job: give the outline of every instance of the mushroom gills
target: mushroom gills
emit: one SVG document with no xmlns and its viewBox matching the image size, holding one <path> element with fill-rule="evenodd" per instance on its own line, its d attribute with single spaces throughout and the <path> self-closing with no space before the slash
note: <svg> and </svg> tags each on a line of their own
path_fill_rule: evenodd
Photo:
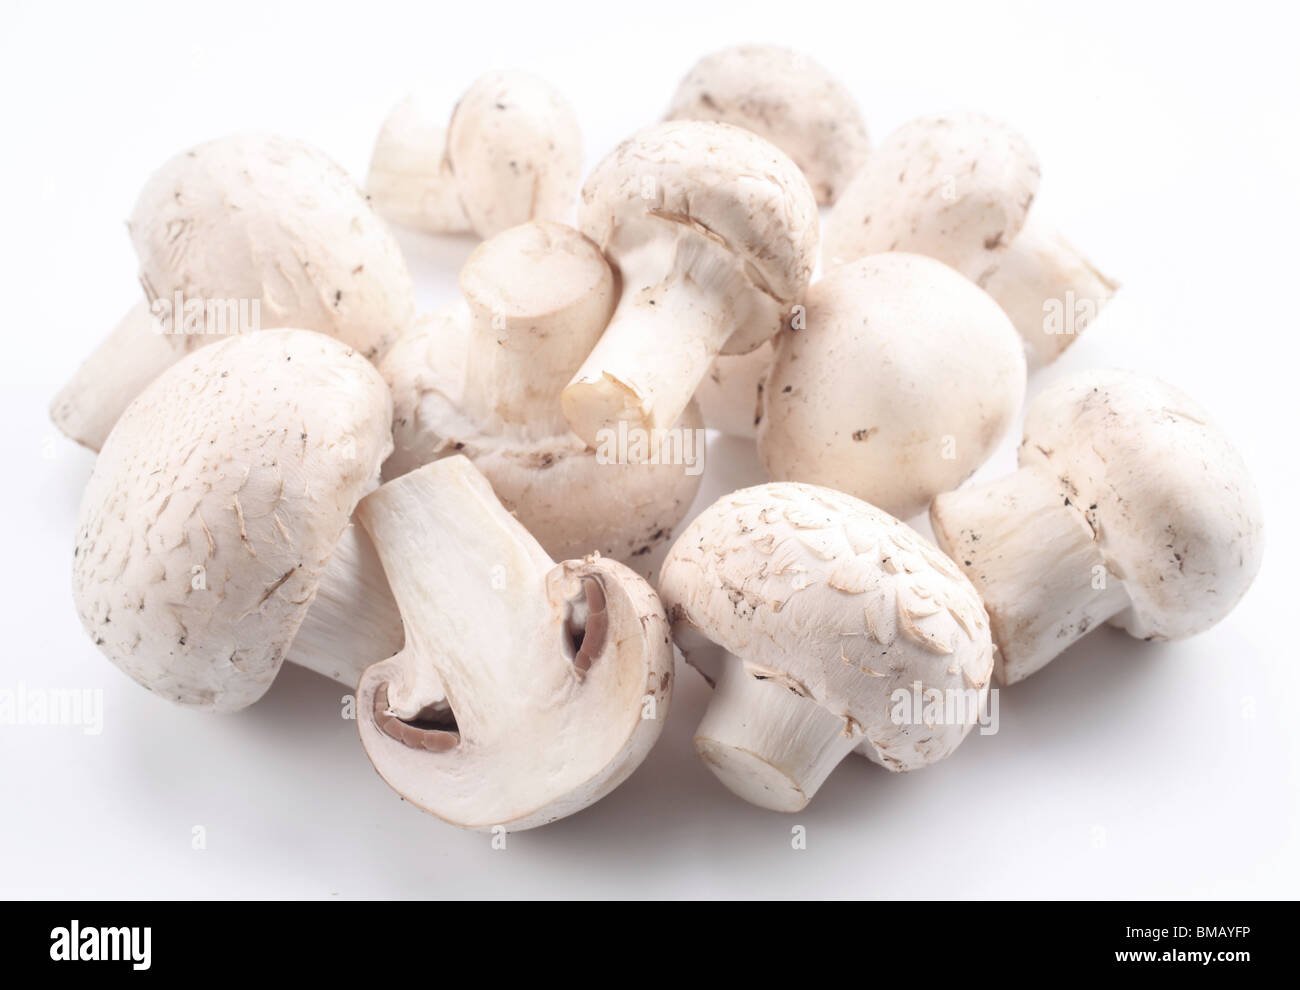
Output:
<svg viewBox="0 0 1300 990">
<path fill-rule="evenodd" d="M 388 702 L 388 684 L 383 684 L 376 690 L 374 698 L 374 720 L 379 729 L 387 736 L 413 749 L 421 749 L 431 752 L 444 752 L 457 746 L 460 741 L 459 729 L 453 712 L 445 700 L 424 707 L 413 718 L 403 719 L 390 710 Z"/>
</svg>

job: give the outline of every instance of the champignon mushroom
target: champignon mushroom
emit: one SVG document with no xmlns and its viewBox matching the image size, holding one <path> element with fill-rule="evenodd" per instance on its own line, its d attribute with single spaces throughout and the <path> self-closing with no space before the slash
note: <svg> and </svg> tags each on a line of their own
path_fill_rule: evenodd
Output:
<svg viewBox="0 0 1300 990">
<path fill-rule="evenodd" d="M 556 564 L 495 496 L 486 479 L 462 456 L 442 459 L 387 483 L 362 501 L 356 513 L 373 538 L 405 622 L 407 646 L 400 653 L 365 670 L 358 689 L 358 726 L 367 754 L 388 784 L 418 807 L 460 827 L 523 829 L 545 824 L 582 809 L 607 794 L 637 767 L 658 737 L 670 701 L 674 655 L 663 607 L 649 584 L 622 565 L 596 556 Z M 444 695 L 450 712 L 429 713 Z"/>
<path fill-rule="evenodd" d="M 674 544 L 663 566 L 659 586 L 679 647 L 716 689 L 695 735 L 695 748 L 710 770 L 734 793 L 756 805 L 783 812 L 803 809 L 835 766 L 855 748 L 886 769 L 901 771 L 928 765 L 950 754 L 977 720 L 988 689 L 994 657 L 987 619 L 977 594 L 953 563 L 914 531 L 868 504 L 832 489 L 793 483 L 769 483 L 724 496 L 693 521 Z M 939 691 L 952 718 L 904 718 L 896 708 L 896 691 L 912 692 L 918 681 L 924 692 Z"/>
<path fill-rule="evenodd" d="M 897 253 L 871 256 L 835 269 L 811 288 L 806 299 L 806 330 L 783 330 L 777 339 L 774 360 L 763 389 L 758 449 L 770 479 L 815 483 L 845 491 L 904 519 L 924 510 L 935 494 L 958 487 L 992 452 L 1020 409 L 1025 387 L 1025 364 L 1020 340 L 1006 315 L 986 293 L 942 263 L 923 256 Z"/>
<path fill-rule="evenodd" d="M 997 673 L 1001 683 L 1015 683 L 1040 669 L 1086 633 L 1105 621 L 1145 640 L 1175 640 L 1204 631 L 1225 617 L 1243 596 L 1261 565 L 1262 527 L 1258 495 L 1241 457 L 1201 408 L 1180 391 L 1156 379 L 1126 371 L 1088 371 L 1053 384 L 1028 405 L 1018 471 L 998 481 L 940 495 L 931 506 L 931 518 L 937 538 L 983 595 L 999 652 Z"/>
<path fill-rule="evenodd" d="M 131 403 L 110 434 L 92 472 L 81 506 L 73 568 L 74 599 L 82 623 L 100 650 L 136 681 L 174 702 L 212 711 L 231 712 L 253 703 L 266 691 L 286 657 L 354 688 L 365 661 L 396 651 L 402 644 L 400 617 L 368 540 L 348 522 L 356 501 L 377 484 L 381 462 L 391 448 L 391 401 L 381 376 L 358 352 L 323 334 L 296 330 L 269 330 L 222 341 L 194 352 L 164 372 Z"/>
<path fill-rule="evenodd" d="M 213 140 L 175 156 L 150 178 L 138 198 L 128 226 L 140 265 L 140 279 L 151 312 L 136 309 L 94 352 L 50 406 L 54 423 L 71 438 L 97 450 L 118 417 L 145 384 L 184 354 L 233 334 L 269 327 L 295 327 L 328 333 L 372 360 L 382 354 L 414 314 L 413 290 L 402 252 L 382 221 L 374 214 L 349 176 L 322 153 L 300 141 L 256 134 Z"/>
<path fill-rule="evenodd" d="M 726 434 L 754 439 L 762 416 L 761 395 L 764 381 L 773 358 L 773 348 L 770 341 L 744 355 L 719 355 L 713 362 L 696 391 L 695 398 L 706 426 Z"/>
<path fill-rule="evenodd" d="M 621 294 L 610 325 L 561 396 L 564 413 L 575 433 L 594 446 L 600 431 L 622 423 L 647 432 L 676 423 L 717 353 L 746 353 L 774 335 L 806 289 L 814 266 L 818 219 L 815 199 L 806 179 L 784 153 L 752 133 L 726 124 L 675 120 L 648 128 L 624 142 L 599 164 L 585 184 L 579 210 L 580 228 L 606 253 L 621 277 Z"/>
<path fill-rule="evenodd" d="M 855 98 L 840 81 L 810 57 L 774 45 L 739 45 L 703 57 L 680 82 L 665 119 L 715 121 L 736 125 L 754 132 L 786 153 L 807 176 L 819 204 L 829 205 L 865 163 L 870 147 L 866 127 Z"/>
<path fill-rule="evenodd" d="M 1101 275 L 1063 238 L 1036 218 L 1030 242 L 1019 243 L 1039 187 L 1040 165 L 1025 139 L 1006 125 L 979 113 L 921 117 L 902 126 L 883 142 L 844 191 L 826 224 L 822 256 L 826 269 L 875 253 L 899 251 L 930 256 L 946 263 L 988 291 L 1011 315 L 1033 365 L 1054 358 L 1072 342 L 1083 327 L 1073 325 L 1069 334 L 1055 331 L 1048 318 L 1049 309 L 1086 300 L 1093 315 L 1114 292 L 1115 284 Z"/>
<path fill-rule="evenodd" d="M 580 129 L 572 108 L 552 86 L 537 77 L 519 72 L 493 72 L 478 78 L 458 101 L 448 125 L 445 107 L 423 91 L 411 94 L 393 109 L 381 130 L 372 155 L 367 187 L 379 213 L 392 221 L 434 233 L 475 232 L 484 238 L 532 219 L 567 220 L 577 190 L 583 161 Z"/>
<path fill-rule="evenodd" d="M 606 327 L 614 305 L 614 277 L 595 244 L 574 229 L 550 222 L 531 222 L 503 232 L 477 246 L 460 274 L 463 301 L 402 336 L 379 366 L 393 393 L 395 450 L 383 468 L 387 480 L 452 452 L 466 455 L 487 477 L 498 496 L 552 556 L 560 560 L 596 552 L 627 562 L 665 539 L 691 506 L 703 471 L 702 423 L 693 403 L 687 407 L 677 431 L 656 436 L 657 451 L 643 460 L 632 460 L 613 443 L 592 449 L 571 432 L 560 408 L 560 393 Z"/>
</svg>

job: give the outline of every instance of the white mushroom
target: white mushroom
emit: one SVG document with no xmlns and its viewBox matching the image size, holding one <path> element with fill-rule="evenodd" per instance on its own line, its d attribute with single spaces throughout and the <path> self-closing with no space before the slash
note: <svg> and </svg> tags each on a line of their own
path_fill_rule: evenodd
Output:
<svg viewBox="0 0 1300 990">
<path fill-rule="evenodd" d="M 774 810 L 797 811 L 804 807 L 836 765 L 855 748 L 886 769 L 900 771 L 925 766 L 951 754 L 980 715 L 992 673 L 993 653 L 986 616 L 974 589 L 952 562 L 910 528 L 864 502 L 824 487 L 774 482 L 724 496 L 692 522 L 675 543 L 663 565 L 659 586 L 679 647 L 716 688 L 695 736 L 695 747 L 707 766 L 730 790 L 751 803 Z M 942 698 L 938 710 L 904 713 L 898 692 Z"/>
<path fill-rule="evenodd" d="M 670 703 L 674 655 L 663 607 L 648 584 L 621 564 L 595 556 L 556 564 L 495 497 L 487 481 L 465 458 L 450 456 L 391 481 L 363 500 L 356 512 L 378 548 L 405 623 L 407 645 L 402 652 L 367 669 L 358 688 L 358 727 L 367 753 L 385 781 L 414 805 L 461 827 L 523 829 L 551 822 L 599 800 L 633 772 L 657 739 Z M 442 699 L 444 684 L 449 713 L 429 709 Z"/>
<path fill-rule="evenodd" d="M 627 562 L 666 538 L 694 500 L 703 468 L 702 422 L 693 403 L 686 408 L 678 431 L 654 438 L 659 449 L 644 460 L 632 461 L 612 443 L 593 450 L 571 432 L 560 408 L 560 393 L 602 333 L 614 306 L 614 281 L 609 266 L 595 245 L 576 230 L 550 222 L 533 222 L 510 229 L 480 244 L 459 275 L 464 299 L 401 337 L 379 366 L 393 392 L 395 451 L 383 468 L 387 480 L 448 454 L 465 454 L 487 477 L 498 496 L 554 558 L 582 557 L 594 551 Z"/>
<path fill-rule="evenodd" d="M 936 494 L 957 487 L 990 455 L 1020 409 L 1025 389 L 1025 364 L 1020 340 L 1005 314 L 987 294 L 943 264 L 921 255 L 881 254 L 838 267 L 808 291 L 804 330 L 784 329 L 777 339 L 774 361 L 764 385 L 758 435 L 759 451 L 769 478 L 822 484 L 852 494 L 903 519 L 923 511 Z"/>
<path fill-rule="evenodd" d="M 593 446 L 600 431 L 622 423 L 647 431 L 674 425 L 718 353 L 747 353 L 775 334 L 807 287 L 815 261 L 818 217 L 815 200 L 805 177 L 781 151 L 750 132 L 725 124 L 675 120 L 646 129 L 620 145 L 597 167 L 584 186 L 579 213 L 581 229 L 605 251 L 621 277 L 621 295 L 609 327 L 562 395 L 564 414 L 577 435 Z"/>
<path fill-rule="evenodd" d="M 999 650 L 998 677 L 1004 684 L 1020 680 L 1040 669 L 1085 634 L 1106 621 L 1146 640 L 1174 640 L 1204 631 L 1225 617 L 1244 595 L 1260 566 L 1263 527 L 1257 492 L 1238 453 L 1201 408 L 1180 391 L 1156 379 L 1125 371 L 1089 371 L 1055 383 L 1028 405 L 1019 470 L 1000 481 L 968 487 L 937 497 L 930 510 L 936 538 L 982 592 Z"/>
<path fill-rule="evenodd" d="M 267 327 L 295 327 L 328 333 L 372 360 L 382 354 L 413 316 L 413 289 L 399 246 L 347 174 L 319 151 L 300 142 L 272 136 L 239 136 L 207 142 L 174 157 L 152 176 L 139 196 L 128 225 L 140 266 L 140 278 L 154 323 L 138 308 L 100 345 L 50 407 L 55 424 L 70 437 L 96 450 L 122 411 L 148 381 L 184 354 L 229 335 Z"/>
<path fill-rule="evenodd" d="M 285 657 L 353 687 L 366 662 L 402 647 L 401 621 L 369 541 L 348 523 L 354 504 L 378 482 L 380 464 L 391 448 L 391 402 L 380 374 L 354 350 L 322 334 L 295 330 L 273 330 L 231 338 L 193 353 L 162 373 L 125 411 L 104 445 L 86 489 L 79 517 L 73 572 L 74 598 L 82 623 L 101 651 L 135 680 L 173 702 L 228 713 L 253 703 L 267 690 Z"/>
<path fill-rule="evenodd" d="M 1114 292 L 1115 284 L 1099 274 L 1064 238 L 1036 219 L 1029 243 L 1019 243 L 1039 187 L 1040 169 L 1028 143 L 1010 127 L 978 113 L 921 117 L 895 130 L 870 156 L 866 165 L 848 185 L 826 224 L 822 256 L 826 269 L 875 253 L 898 251 L 927 255 L 944 262 L 988 290 L 1009 313 L 1024 341 L 1031 364 L 1050 360 L 1075 340 L 1082 327 L 1072 326 L 1073 333 L 1055 332 L 1049 315 L 1056 307 L 1086 299 L 1093 315 Z"/>
<path fill-rule="evenodd" d="M 533 219 L 567 221 L 578 186 L 583 160 L 580 129 L 575 114 L 563 97 L 545 81 L 520 72 L 493 72 L 478 78 L 459 100 L 448 124 L 445 108 L 426 93 L 413 93 L 396 106 L 384 123 L 372 154 L 367 188 L 379 213 L 395 222 L 435 233 L 475 232 L 484 238 Z"/>
<path fill-rule="evenodd" d="M 702 58 L 680 82 L 665 119 L 717 121 L 749 129 L 785 152 L 806 175 L 820 204 L 829 206 L 864 164 L 871 146 L 859 107 L 849 90 L 814 59 L 776 45 L 741 45 L 716 52 Z"/>
<path fill-rule="evenodd" d="M 695 398 L 706 426 L 724 433 L 752 439 L 756 437 L 758 425 L 762 416 L 761 397 L 764 382 L 773 358 L 773 348 L 770 342 L 766 342 L 754 350 L 742 355 L 720 355 L 714 360 L 696 392 Z"/>
</svg>

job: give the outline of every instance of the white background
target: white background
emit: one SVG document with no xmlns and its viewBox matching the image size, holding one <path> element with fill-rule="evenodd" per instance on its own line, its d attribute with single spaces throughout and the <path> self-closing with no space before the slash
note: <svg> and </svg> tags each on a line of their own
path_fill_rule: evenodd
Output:
<svg viewBox="0 0 1300 990">
<path fill-rule="evenodd" d="M 1295 588 L 1297 236 L 1300 225 L 1295 7 L 1289 5 L 870 3 L 540 2 L 389 5 L 371 0 L 354 4 L 84 5 L 6 4 L 0 46 L 5 206 L 0 248 L 5 323 L 0 511 L 7 538 L 0 575 L 5 647 L 0 688 L 103 688 L 106 726 L 98 737 L 65 727 L 0 726 L 0 895 L 121 897 L 836 896 L 1239 897 L 1300 895 L 1297 758 L 1300 727 Z M 77 504 L 94 459 L 51 428 L 45 407 L 58 386 L 139 294 L 124 220 L 145 177 L 176 150 L 230 132 L 264 129 L 311 140 L 361 177 L 382 115 L 411 83 L 431 80 L 448 102 L 486 68 L 527 68 L 551 80 L 572 100 L 584 128 L 589 166 L 622 137 L 661 114 L 678 79 L 703 52 L 741 41 L 781 42 L 815 55 L 857 93 L 875 140 L 915 114 L 979 108 L 1019 127 L 1035 147 L 1045 170 L 1040 203 L 1124 289 L 1065 359 L 1030 381 L 1031 396 L 1056 376 L 1087 367 L 1120 365 L 1152 371 L 1198 398 L 1239 445 L 1263 492 L 1268 547 L 1258 583 L 1227 622 L 1191 642 L 1151 646 L 1104 628 L 1001 698 L 1001 732 L 971 737 L 947 762 L 899 777 L 851 756 L 797 819 L 758 810 L 730 797 L 694 758 L 689 741 L 708 691 L 686 667 L 662 741 L 632 779 L 599 805 L 555 825 L 511 836 L 505 851 L 412 810 L 378 779 L 339 708 L 339 686 L 288 667 L 263 702 L 236 716 L 184 711 L 138 688 L 101 657 L 79 628 L 68 576 Z M 473 240 L 401 237 L 426 306 L 446 301 Z M 752 447 L 731 440 L 714 447 L 698 509 L 727 489 L 760 480 Z M 981 478 L 1008 470 L 1017 438 L 1009 436 Z M 807 850 L 790 848 L 794 823 L 807 826 Z M 207 828 L 207 850 L 190 849 L 193 826 Z"/>
</svg>

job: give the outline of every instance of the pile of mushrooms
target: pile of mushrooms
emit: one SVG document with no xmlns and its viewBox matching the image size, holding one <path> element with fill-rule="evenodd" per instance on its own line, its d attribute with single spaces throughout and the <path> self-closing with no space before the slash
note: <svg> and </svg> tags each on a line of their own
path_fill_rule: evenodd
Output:
<svg viewBox="0 0 1300 990">
<path fill-rule="evenodd" d="M 90 640 L 125 674 L 170 702 L 219 713 L 257 703 L 287 660 L 354 690 L 360 741 L 382 779 L 413 805 L 462 828 L 516 830 L 550 823 L 609 795 L 648 755 L 666 725 L 678 652 L 714 689 L 693 741 L 703 763 L 730 792 L 763 809 L 798 812 L 851 752 L 898 773 L 948 757 L 976 725 L 992 691 L 1030 676 L 1103 622 L 1146 640 L 1180 640 L 1221 622 L 1244 596 L 1261 564 L 1261 506 L 1243 460 L 1207 413 L 1176 388 L 1134 371 L 1082 371 L 1038 391 L 1026 407 L 1018 470 L 997 481 L 967 484 L 1019 418 L 1033 371 L 1059 356 L 1117 289 L 1033 209 L 1041 168 L 1014 129 L 976 113 L 929 116 L 905 124 L 873 149 L 853 94 L 806 55 L 766 45 L 708 54 L 684 76 L 661 122 L 646 121 L 602 158 L 581 185 L 582 143 L 575 111 L 545 80 L 512 71 L 481 76 L 450 109 L 430 89 L 407 96 L 382 123 L 364 192 L 319 150 L 275 135 L 221 138 L 177 154 L 145 183 L 128 224 L 144 296 L 52 402 L 51 418 L 69 437 L 99 452 L 81 504 L 73 556 L 73 601 Z M 459 294 L 417 314 L 408 266 L 386 220 L 434 237 L 469 233 L 483 239 L 459 273 Z M 706 426 L 752 437 L 769 482 L 723 495 L 683 526 L 706 466 L 691 442 Z M 912 693 L 968 704 L 901 716 L 898 697 Z M 671 540 L 655 585 L 627 566 Z M 901 521 L 928 512 L 935 542 Z"/>
</svg>

